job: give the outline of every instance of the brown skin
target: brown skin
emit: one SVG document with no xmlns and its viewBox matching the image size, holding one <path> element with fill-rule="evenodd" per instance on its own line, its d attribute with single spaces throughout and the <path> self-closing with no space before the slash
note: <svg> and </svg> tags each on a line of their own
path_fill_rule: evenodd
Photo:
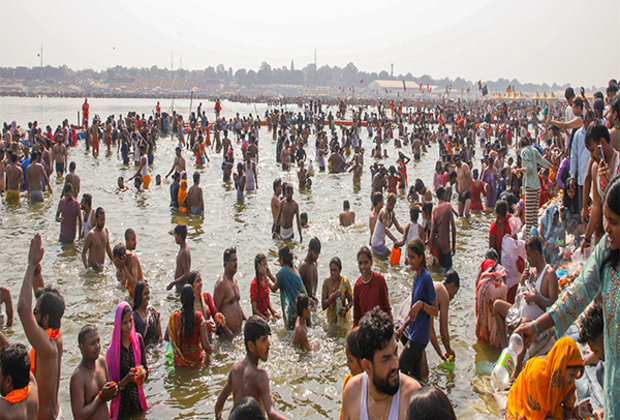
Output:
<svg viewBox="0 0 620 420">
<path fill-rule="evenodd" d="M 62 142 L 58 141 L 52 148 L 52 156 L 55 163 L 64 163 L 64 171 L 68 170 L 67 169 L 67 160 L 68 154 L 66 148 Z M 63 176 L 65 172 L 58 174 L 58 176 Z"/>
<path fill-rule="evenodd" d="M 86 419 L 105 420 L 109 419 L 109 413 L 107 403 L 118 394 L 118 385 L 110 383 L 106 361 L 104 357 L 99 356 L 101 348 L 99 333 L 95 332 L 86 334 L 84 343 L 79 346 L 82 353 L 82 360 L 71 375 L 70 386 L 71 405 L 73 417 L 77 420 Z"/>
<path fill-rule="evenodd" d="M 81 180 L 79 176 L 73 171 L 66 175 L 65 180 L 65 185 L 69 183 L 72 185 L 75 196 L 78 197 L 80 192 L 81 184 Z"/>
<path fill-rule="evenodd" d="M 374 416 L 369 413 L 369 418 L 387 418 L 390 411 L 393 397 L 380 393 L 373 384 L 373 375 L 379 378 L 388 378 L 392 384 L 396 382 L 399 376 L 398 345 L 394 336 L 390 341 L 386 343 L 384 348 L 375 353 L 372 361 L 364 359 L 360 362 L 364 370 L 369 376 L 367 393 L 368 409 Z M 343 403 L 342 420 L 359 420 L 361 415 L 360 411 L 361 405 L 363 375 L 359 374 L 349 380 L 343 394 Z M 407 410 L 412 394 L 421 388 L 420 384 L 414 379 L 400 373 L 400 397 L 398 419 L 403 420 L 407 418 Z"/>
<path fill-rule="evenodd" d="M 355 212 L 348 209 L 349 210 L 344 210 L 339 216 L 340 225 L 344 227 L 350 226 L 351 225 L 355 223 Z"/>
<path fill-rule="evenodd" d="M 293 218 L 295 217 L 297 222 L 299 237 L 300 235 L 300 243 L 304 242 L 301 229 L 301 225 L 299 217 L 299 207 L 297 203 L 292 199 L 293 194 L 292 190 L 288 190 L 286 194 L 286 198 L 281 201 L 279 214 L 276 220 L 276 225 L 282 226 L 282 227 L 287 229 L 293 227 Z"/>
<path fill-rule="evenodd" d="M 23 183 L 23 172 L 17 161 L 16 163 L 12 163 L 5 169 L 6 177 L 6 186 L 7 190 L 19 191 L 20 188 Z"/>
<path fill-rule="evenodd" d="M 204 213 L 204 198 L 202 189 L 197 182 L 188 190 L 188 207 L 191 209 L 192 206 L 199 206 L 201 209 L 201 213 Z"/>
<path fill-rule="evenodd" d="M 228 333 L 236 334 L 241 330 L 243 323 L 246 319 L 240 304 L 240 293 L 238 284 L 234 276 L 237 271 L 238 262 L 236 252 L 230 256 L 229 261 L 224 263 L 224 273 L 220 276 L 216 282 L 213 296 L 216 307 L 226 319 L 226 324 L 230 331 L 227 331 L 227 337 L 232 338 Z"/>
<path fill-rule="evenodd" d="M 353 297 L 347 290 L 345 296 L 342 296 L 340 292 L 340 287 L 342 279 L 339 268 L 334 264 L 330 264 L 330 271 L 332 287 L 332 290 L 330 290 L 326 281 L 324 281 L 322 289 L 322 309 L 326 310 L 337 302 L 339 296 L 343 305 L 340 313 L 338 315 L 344 318 L 353 305 Z M 329 322 L 334 322 L 336 320 L 328 319 Z"/>
<path fill-rule="evenodd" d="M 301 316 L 299 316 L 295 323 L 293 345 L 305 351 L 311 351 L 316 348 L 310 344 L 308 337 L 307 325 L 306 320 L 310 315 L 311 305 L 308 305 L 304 310 Z"/>
<path fill-rule="evenodd" d="M 471 184 L 472 178 L 469 166 L 465 163 L 462 163 L 460 158 L 458 155 L 455 159 L 457 176 L 456 190 L 460 195 L 464 195 L 471 192 Z M 467 199 L 465 203 L 459 200 L 458 203 L 459 212 L 459 216 L 469 217 L 469 212 L 471 204 L 471 199 Z"/>
<path fill-rule="evenodd" d="M 270 289 L 273 289 L 276 281 L 277 281 L 274 275 L 272 274 L 268 265 L 267 259 L 264 259 L 257 268 L 258 276 L 257 280 L 262 284 L 266 283 Z M 272 315 L 273 319 L 277 319 L 281 317 L 274 309 L 272 305 L 271 300 L 269 300 L 268 305 L 268 310 Z M 252 311 L 253 315 L 262 316 L 260 317 L 266 318 L 258 310 L 256 301 L 252 301 Z"/>
<path fill-rule="evenodd" d="M 450 335 L 448 327 L 448 317 L 449 306 L 451 301 L 458 290 L 453 284 L 448 285 L 444 282 L 434 284 L 439 312 L 440 333 L 446 352 L 442 353 L 437 337 L 434 326 L 434 322 L 431 322 L 430 333 L 430 340 L 435 350 L 440 357 L 445 360 L 450 356 L 455 357 L 456 355 L 450 344 Z"/>
<path fill-rule="evenodd" d="M 0 287 L 0 305 L 5 304 L 6 320 L 6 324 L 5 322 L 6 327 L 11 327 L 13 324 L 13 306 L 11 294 L 9 290 L 5 287 Z"/>
<path fill-rule="evenodd" d="M 130 286 L 134 288 L 139 281 L 144 281 L 141 265 L 137 256 L 133 253 L 127 250 L 123 257 L 114 257 L 113 261 L 117 268 L 117 279 L 126 287 Z"/>
<path fill-rule="evenodd" d="M 28 197 L 30 201 L 30 194 L 32 190 L 42 190 L 42 179 L 44 180 L 51 194 L 52 193 L 52 189 L 44 167 L 38 162 L 32 162 L 26 170 L 27 187 Z"/>
<path fill-rule="evenodd" d="M 0 398 L 0 420 L 28 420 L 37 418 L 39 406 L 38 395 L 38 388 L 36 380 L 33 374 L 30 372 L 30 393 L 23 401 L 13 404 L 9 404 L 4 398 Z M 7 395 L 14 390 L 11 376 L 4 377 L 0 369 L 0 379 L 2 382 L 2 389 L 5 390 Z"/>
<path fill-rule="evenodd" d="M 35 307 L 37 314 L 35 315 L 32 309 L 33 283 L 34 271 L 43 258 L 44 250 L 41 244 L 41 236 L 37 233 L 31 241 L 27 269 L 21 291 L 18 306 L 18 313 L 28 340 L 35 350 L 36 357 L 34 373 L 39 390 L 38 394 L 39 404 L 38 420 L 54 420 L 58 415 L 60 407 L 58 400 L 58 394 L 61 371 L 61 363 L 63 351 L 63 342 L 62 335 L 56 340 L 51 340 L 45 330 L 49 327 L 49 315 L 41 316 L 38 301 Z"/>
<path fill-rule="evenodd" d="M 215 405 L 215 416 L 216 420 L 222 419 L 222 410 L 228 396 L 233 392 L 233 402 L 235 403 L 246 396 L 250 396 L 257 400 L 270 420 L 286 420 L 286 417 L 278 413 L 275 408 L 272 394 L 271 394 L 268 374 L 263 370 L 258 368 L 258 360 L 267 361 L 269 350 L 269 335 L 259 337 L 255 342 L 248 342 L 247 347 L 247 354 L 244 360 L 235 363 L 228 376 L 227 381 L 218 398 Z"/>
<path fill-rule="evenodd" d="M 317 262 L 319 255 L 320 254 L 309 249 L 306 257 L 299 265 L 298 269 L 303 282 L 307 292 L 309 293 L 309 297 L 318 303 L 318 299 L 316 296 L 316 292 L 318 283 Z"/>
<path fill-rule="evenodd" d="M 191 254 L 186 242 L 186 238 L 183 238 L 179 235 L 175 235 L 176 243 L 180 245 L 180 248 L 176 259 L 175 280 L 167 285 L 166 290 L 171 290 L 176 284 L 183 283 L 187 283 L 187 278 L 191 269 Z"/>
<path fill-rule="evenodd" d="M 105 212 L 96 217 L 96 225 L 86 236 L 82 253 L 82 258 L 85 268 L 99 268 L 105 263 L 105 255 L 107 254 L 110 260 L 114 260 L 111 249 L 109 238 L 109 232 L 105 225 Z M 88 253 L 88 259 L 86 256 Z"/>
<path fill-rule="evenodd" d="M 373 210 L 369 218 L 370 235 L 369 244 L 371 243 L 372 237 L 374 233 L 374 229 L 376 225 L 376 222 L 380 212 L 383 207 L 383 201 L 382 201 L 377 204 L 377 205 Z"/>
</svg>

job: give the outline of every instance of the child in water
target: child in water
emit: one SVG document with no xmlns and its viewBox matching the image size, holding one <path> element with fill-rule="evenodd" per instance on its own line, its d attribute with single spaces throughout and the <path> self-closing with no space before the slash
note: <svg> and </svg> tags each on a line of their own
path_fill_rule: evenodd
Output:
<svg viewBox="0 0 620 420">
<path fill-rule="evenodd" d="M 314 347 L 310 345 L 307 334 L 307 328 L 306 319 L 310 316 L 311 306 L 311 302 L 309 298 L 306 294 L 301 294 L 296 297 L 296 302 L 298 317 L 295 324 L 293 344 L 303 350 L 308 351 L 314 350 Z"/>
</svg>

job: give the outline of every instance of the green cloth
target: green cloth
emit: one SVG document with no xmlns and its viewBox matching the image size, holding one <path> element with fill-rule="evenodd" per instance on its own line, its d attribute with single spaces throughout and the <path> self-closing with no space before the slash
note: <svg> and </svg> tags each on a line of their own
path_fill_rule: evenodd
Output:
<svg viewBox="0 0 620 420">
<path fill-rule="evenodd" d="M 523 189 L 527 188 L 534 189 L 541 189 L 537 166 L 538 164 L 546 168 L 550 167 L 550 163 L 545 159 L 542 156 L 538 150 L 532 146 L 529 145 L 521 150 L 521 159 L 522 165 L 525 170 L 525 173 L 523 177 Z"/>
</svg>

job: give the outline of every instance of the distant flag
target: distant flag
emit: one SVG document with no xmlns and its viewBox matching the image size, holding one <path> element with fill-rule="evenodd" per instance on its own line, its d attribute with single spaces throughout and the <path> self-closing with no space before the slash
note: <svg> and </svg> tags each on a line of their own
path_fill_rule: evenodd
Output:
<svg viewBox="0 0 620 420">
<path fill-rule="evenodd" d="M 483 90 L 482 89 L 481 81 L 479 79 L 478 86 L 479 90 Z"/>
<path fill-rule="evenodd" d="M 422 91 L 423 87 L 421 83 L 419 86 L 420 91 Z"/>
<path fill-rule="evenodd" d="M 463 95 L 464 91 L 463 87 L 461 90 L 461 95 Z"/>
<path fill-rule="evenodd" d="M 469 94 L 470 93 L 470 89 L 468 86 L 467 93 Z"/>
<path fill-rule="evenodd" d="M 364 79 L 361 79 L 359 83 L 363 83 L 364 81 Z"/>
<path fill-rule="evenodd" d="M 406 85 L 406 83 L 404 79 L 403 82 L 403 87 L 405 92 L 407 90 Z"/>
<path fill-rule="evenodd" d="M 431 85 L 427 84 L 427 91 L 430 92 L 431 92 L 430 86 Z"/>
<path fill-rule="evenodd" d="M 488 89 L 486 84 L 483 88 L 482 86 L 482 95 L 485 96 L 488 94 Z"/>
<path fill-rule="evenodd" d="M 511 87 L 509 84 L 507 88 L 506 87 L 506 92 L 509 93 L 511 92 Z"/>
</svg>

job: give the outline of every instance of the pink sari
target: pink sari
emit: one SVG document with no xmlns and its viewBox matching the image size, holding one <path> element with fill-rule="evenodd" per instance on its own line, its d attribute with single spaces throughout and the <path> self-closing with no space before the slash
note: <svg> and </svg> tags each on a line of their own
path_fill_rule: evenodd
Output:
<svg viewBox="0 0 620 420">
<path fill-rule="evenodd" d="M 116 382 L 117 384 L 121 381 L 120 374 L 121 344 L 121 329 L 123 308 L 131 306 L 126 302 L 122 302 L 117 306 L 115 318 L 112 341 L 106 353 L 106 361 L 108 368 L 110 380 Z M 141 358 L 141 349 L 139 337 L 135 331 L 133 324 L 130 336 L 136 366 L 143 364 Z M 120 391 L 115 398 L 111 401 L 110 414 L 110 419 L 114 420 L 118 419 L 121 395 Z M 146 411 L 148 407 L 142 386 L 138 385 L 138 390 L 141 408 Z"/>
<path fill-rule="evenodd" d="M 506 300 L 507 292 L 507 288 L 505 283 L 506 275 L 505 268 L 499 264 L 482 272 L 476 291 L 476 338 L 498 348 L 501 348 L 498 332 L 493 312 L 493 304 L 498 299 Z"/>
</svg>

